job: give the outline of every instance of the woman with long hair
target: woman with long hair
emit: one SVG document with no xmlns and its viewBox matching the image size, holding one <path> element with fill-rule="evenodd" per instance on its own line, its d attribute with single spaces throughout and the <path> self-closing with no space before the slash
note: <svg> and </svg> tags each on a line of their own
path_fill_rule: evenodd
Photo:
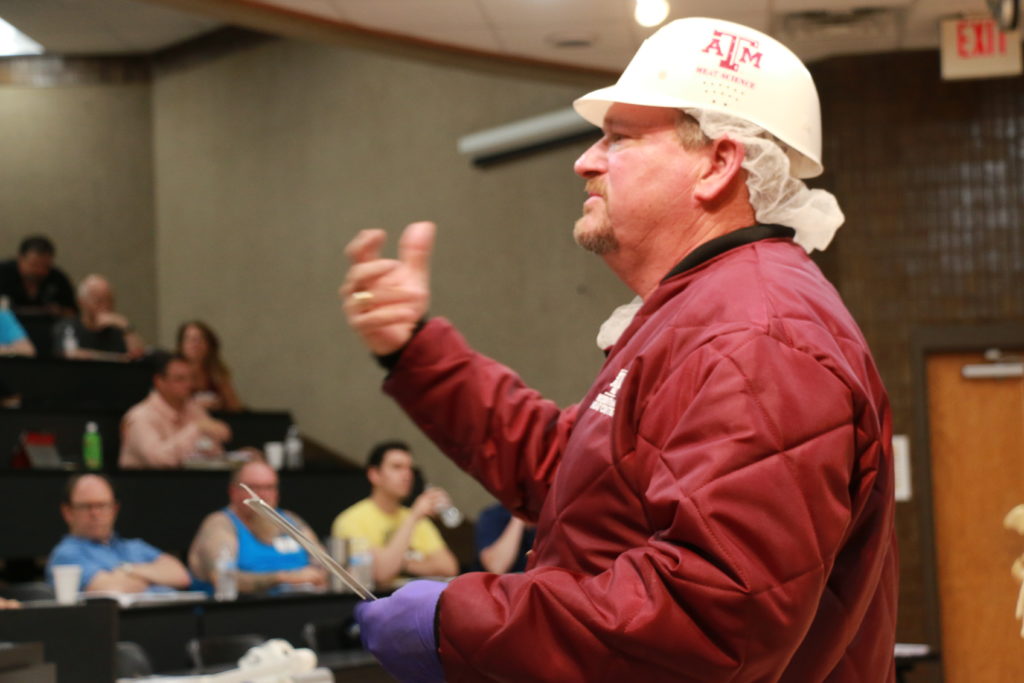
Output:
<svg viewBox="0 0 1024 683">
<path fill-rule="evenodd" d="M 241 411 L 243 407 L 233 385 L 230 372 L 220 355 L 220 342 L 213 330 L 201 320 L 191 320 L 180 325 L 177 334 L 177 353 L 185 357 L 192 366 L 195 374 L 195 389 L 194 398 L 207 410 Z"/>
</svg>

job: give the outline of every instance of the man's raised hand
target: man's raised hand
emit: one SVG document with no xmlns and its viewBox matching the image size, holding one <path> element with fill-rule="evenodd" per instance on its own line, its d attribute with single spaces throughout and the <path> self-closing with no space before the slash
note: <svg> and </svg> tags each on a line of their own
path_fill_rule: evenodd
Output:
<svg viewBox="0 0 1024 683">
<path fill-rule="evenodd" d="M 410 339 L 417 322 L 425 316 L 429 306 L 429 264 L 435 236 L 435 225 L 431 222 L 415 222 L 406 227 L 399 241 L 398 259 L 383 259 L 380 254 L 387 237 L 383 229 L 363 230 L 347 245 L 345 252 L 351 264 L 339 293 L 349 325 L 359 334 L 366 346 L 376 355 L 387 355 L 401 349 Z"/>
</svg>

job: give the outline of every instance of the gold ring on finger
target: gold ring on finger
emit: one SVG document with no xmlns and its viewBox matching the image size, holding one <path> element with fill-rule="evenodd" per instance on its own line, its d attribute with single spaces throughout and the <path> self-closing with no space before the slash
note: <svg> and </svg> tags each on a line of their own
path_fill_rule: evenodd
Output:
<svg viewBox="0 0 1024 683">
<path fill-rule="evenodd" d="M 370 305 L 374 298 L 374 293 L 367 291 L 355 291 L 351 296 L 354 303 L 358 304 L 361 308 L 366 308 Z"/>
</svg>

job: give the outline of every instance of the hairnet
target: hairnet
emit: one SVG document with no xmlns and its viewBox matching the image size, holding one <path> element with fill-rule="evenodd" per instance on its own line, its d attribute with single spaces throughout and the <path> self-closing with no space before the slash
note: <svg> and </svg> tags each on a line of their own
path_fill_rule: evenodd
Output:
<svg viewBox="0 0 1024 683">
<path fill-rule="evenodd" d="M 748 172 L 747 183 L 751 204 L 760 223 L 785 225 L 792 228 L 797 232 L 793 240 L 808 252 L 825 249 L 845 219 L 835 197 L 825 190 L 808 188 L 803 181 L 792 176 L 785 144 L 756 125 L 727 114 L 688 107 L 685 112 L 698 121 L 702 132 L 712 140 L 727 135 L 745 146 L 745 158 L 741 166 Z"/>
</svg>

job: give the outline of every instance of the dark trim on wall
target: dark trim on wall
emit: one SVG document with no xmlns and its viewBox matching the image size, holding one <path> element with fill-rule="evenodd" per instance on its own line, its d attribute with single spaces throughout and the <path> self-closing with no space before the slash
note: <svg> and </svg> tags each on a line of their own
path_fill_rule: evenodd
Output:
<svg viewBox="0 0 1024 683">
<path fill-rule="evenodd" d="M 914 494 L 913 506 L 920 521 L 921 553 L 929 555 L 923 565 L 921 578 L 925 597 L 923 626 L 928 643 L 941 653 L 941 616 L 937 577 L 929 427 L 926 359 L 929 354 L 949 352 L 981 352 L 992 347 L 1024 349 L 1024 323 L 1003 323 L 987 325 L 922 326 L 911 329 L 910 354 L 913 394 L 913 435 L 916 446 L 912 448 L 912 483 Z"/>
<path fill-rule="evenodd" d="M 145 56 L 67 56 L 42 54 L 29 56 L 0 57 L 0 86 L 51 87 L 94 85 L 127 85 L 151 82 L 150 60 Z"/>
</svg>

